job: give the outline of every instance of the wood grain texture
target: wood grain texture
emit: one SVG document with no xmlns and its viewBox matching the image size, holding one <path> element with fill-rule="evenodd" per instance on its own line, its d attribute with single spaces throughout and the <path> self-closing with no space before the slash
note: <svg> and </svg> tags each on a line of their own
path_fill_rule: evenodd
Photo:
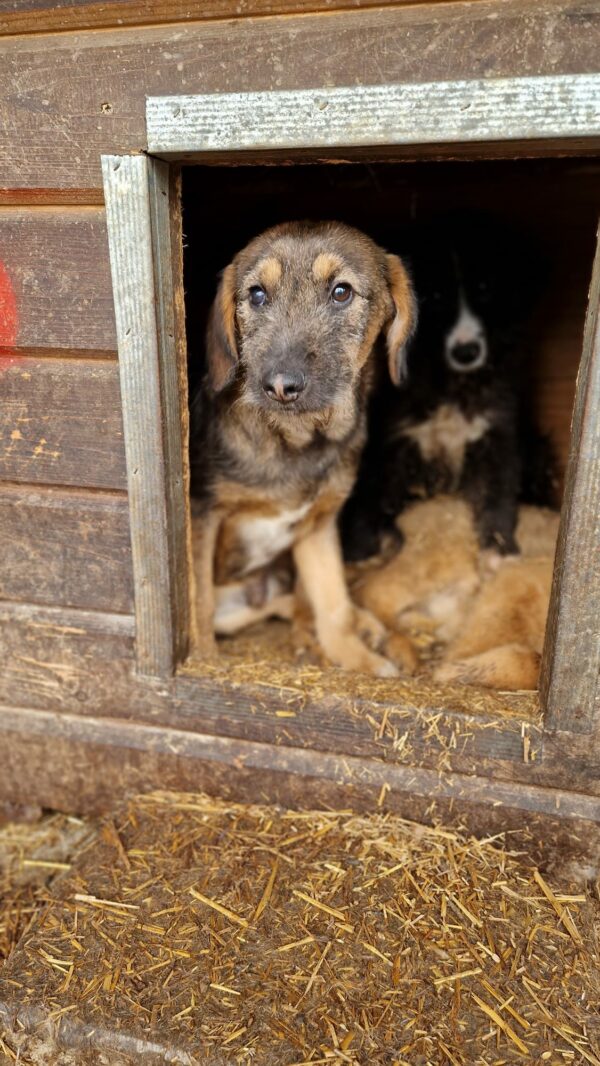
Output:
<svg viewBox="0 0 600 1066">
<path fill-rule="evenodd" d="M 276 803 L 295 808 L 378 810 L 383 788 L 385 795 L 384 808 L 413 820 L 465 826 L 470 832 L 491 833 L 529 828 L 532 861 L 548 861 L 557 851 L 597 868 L 600 852 L 600 799 L 582 796 L 570 791 L 504 783 L 475 776 L 441 775 L 434 771 L 387 765 L 380 761 L 244 742 L 131 723 L 102 721 L 30 711 L 22 707 L 1 707 L 0 712 L 0 735 L 10 742 L 11 760 L 0 780 L 0 798 L 77 811 L 107 811 L 126 795 L 151 789 L 202 790 L 232 801 Z"/>
<path fill-rule="evenodd" d="M 184 660 L 191 644 L 193 611 L 190 493 L 188 380 L 183 279 L 183 243 L 180 175 L 176 168 L 152 161 L 148 168 L 152 244 L 155 280 L 159 386 L 161 399 L 164 458 L 166 473 L 166 510 L 170 601 L 173 632 L 173 655 L 176 663 Z"/>
<path fill-rule="evenodd" d="M 172 295 L 172 257 L 170 239 L 170 202 L 167 166 L 142 156 L 102 157 L 117 331 L 130 515 L 136 625 L 136 660 L 141 673 L 167 675 L 173 672 L 176 661 L 184 654 L 187 638 L 187 582 L 177 576 L 177 567 L 186 565 L 183 456 L 181 433 L 182 402 L 176 357 L 175 316 Z"/>
<path fill-rule="evenodd" d="M 178 754 L 183 757 L 223 764 L 233 767 L 279 772 L 284 774 L 328 779 L 339 785 L 360 785 L 373 790 L 378 796 L 384 783 L 391 789 L 428 800 L 459 798 L 540 812 L 552 816 L 559 810 L 562 818 L 569 819 L 582 818 L 600 824 L 600 798 L 577 793 L 512 782 L 492 781 L 472 775 L 453 774 L 445 776 L 431 770 L 391 765 L 375 759 L 361 759 L 329 753 L 251 742 L 129 722 L 60 716 L 18 708 L 0 707 L 0 730 L 19 733 L 26 721 L 31 734 L 73 737 L 98 745 L 118 743 L 120 747 L 134 750 L 150 750 L 158 754 Z"/>
<path fill-rule="evenodd" d="M 47 358 L 35 359 L 17 353 L 4 360 L 0 375 L 1 402 L 0 407 L 0 480 L 44 484 L 69 485 L 124 490 L 126 483 L 121 408 L 117 365 L 115 361 Z"/>
<path fill-rule="evenodd" d="M 133 608 L 133 600 L 127 499 L 120 495 L 34 488 L 0 483 L 0 541 L 3 546 L 0 564 L 0 599 L 130 614 Z"/>
<path fill-rule="evenodd" d="M 0 208 L 0 255 L 14 288 L 19 318 L 17 345 L 21 348 L 43 347 L 47 349 L 114 350 L 116 345 L 104 209 L 92 208 L 41 209 Z"/>
<path fill-rule="evenodd" d="M 599 240 L 593 271 L 573 416 L 570 451 L 556 557 L 556 569 L 547 628 L 541 689 L 546 711 L 547 729 L 588 733 L 600 724 L 600 420 L 598 416 L 600 409 L 600 244 Z"/>
<path fill-rule="evenodd" d="M 162 158 L 184 158 L 193 151 L 211 155 L 229 151 L 276 150 L 301 148 L 378 147 L 412 144 L 544 140 L 584 138 L 600 146 L 600 75 L 562 75 L 545 77 L 443 81 L 298 91 L 191 95 L 149 98 L 147 104 L 148 149 Z"/>
<path fill-rule="evenodd" d="M 547 755 L 539 723 L 531 718 L 530 704 L 519 716 L 519 697 L 508 700 L 510 711 L 499 696 L 495 712 L 473 713 L 470 692 L 440 688 L 437 700 L 423 699 L 411 681 L 395 683 L 387 700 L 351 701 L 335 694 L 335 673 L 294 695 L 263 676 L 263 683 L 251 685 L 228 680 L 226 666 L 219 677 L 182 677 L 159 679 L 135 674 L 132 619 L 128 616 L 0 602 L 0 703 L 23 706 L 57 715 L 91 716 L 108 722 L 125 720 L 171 729 L 269 745 L 335 754 L 378 759 L 386 765 L 428 769 L 443 776 L 454 772 L 600 795 L 600 746 L 570 747 L 569 738 Z"/>
<path fill-rule="evenodd" d="M 592 0 L 480 0 L 476 3 L 459 2 L 311 15 L 210 22 L 140 29 L 5 39 L 0 43 L 0 59 L 6 83 L 15 89 L 0 99 L 0 186 L 9 189 L 88 189 L 101 187 L 99 156 L 104 152 L 136 151 L 145 147 L 145 97 L 159 95 L 322 88 L 350 84 L 365 85 L 577 73 L 596 72 L 600 33 L 600 9 Z"/>
<path fill-rule="evenodd" d="M 384 6 L 390 0 L 241 0 L 234 4 L 229 0 L 107 0 L 103 3 L 96 0 L 20 0 L 0 0 L 0 34 L 21 34 L 79 30 L 83 29 L 132 25 L 186 22 L 197 20 L 245 18 L 272 15 L 287 15 L 321 11 L 356 10 Z M 421 0 L 391 0 L 398 6 L 405 6 Z M 442 3 L 448 0 L 428 0 L 429 3 Z"/>
</svg>

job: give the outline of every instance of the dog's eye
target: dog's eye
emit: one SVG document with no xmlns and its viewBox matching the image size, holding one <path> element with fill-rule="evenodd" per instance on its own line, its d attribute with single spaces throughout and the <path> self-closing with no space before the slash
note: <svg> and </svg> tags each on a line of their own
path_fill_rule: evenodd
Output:
<svg viewBox="0 0 600 1066">
<path fill-rule="evenodd" d="M 249 291 L 249 295 L 250 303 L 255 307 L 259 307 L 264 305 L 267 299 L 266 291 L 260 286 L 252 286 Z"/>
<path fill-rule="evenodd" d="M 353 296 L 353 290 L 351 285 L 347 283 L 337 283 L 331 293 L 331 297 L 334 302 L 340 304 L 348 304 L 351 300 Z"/>
</svg>

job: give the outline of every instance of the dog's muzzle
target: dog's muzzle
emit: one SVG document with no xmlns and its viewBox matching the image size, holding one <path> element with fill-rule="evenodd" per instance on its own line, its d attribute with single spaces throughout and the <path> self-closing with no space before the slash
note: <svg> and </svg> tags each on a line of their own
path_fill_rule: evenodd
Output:
<svg viewBox="0 0 600 1066">
<path fill-rule="evenodd" d="M 266 395 L 279 403 L 286 405 L 295 402 L 306 387 L 305 375 L 300 371 L 284 371 L 266 373 L 262 380 L 262 388 Z"/>
</svg>

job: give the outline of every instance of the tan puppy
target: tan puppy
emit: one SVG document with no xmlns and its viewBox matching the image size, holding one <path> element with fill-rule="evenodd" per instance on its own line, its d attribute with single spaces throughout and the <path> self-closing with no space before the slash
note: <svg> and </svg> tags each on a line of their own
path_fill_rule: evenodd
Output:
<svg viewBox="0 0 600 1066">
<path fill-rule="evenodd" d="M 288 614 L 292 606 L 287 591 L 269 576 L 271 566 L 289 551 L 313 616 L 318 641 L 327 658 L 336 665 L 383 676 L 396 673 L 392 663 L 369 648 L 360 635 L 363 629 L 380 636 L 381 628 L 353 606 L 347 590 L 337 531 L 337 515 L 352 487 L 366 433 L 366 407 L 379 359 L 396 385 L 402 375 L 405 345 L 416 323 L 411 283 L 399 258 L 387 254 L 362 233 L 336 223 L 290 223 L 271 229 L 251 242 L 224 271 L 212 310 L 207 339 L 207 373 L 192 403 L 192 508 L 195 519 L 195 559 L 201 651 L 214 650 L 213 632 L 231 632 L 271 613 Z"/>
<path fill-rule="evenodd" d="M 438 497 L 412 506 L 398 522 L 407 540 L 402 550 L 389 562 L 358 577 L 352 591 L 356 599 L 390 627 L 404 634 L 415 629 L 429 632 L 446 645 L 442 663 L 433 674 L 438 681 L 477 684 L 500 689 L 531 689 L 537 686 L 552 579 L 554 553 L 559 517 L 553 512 L 527 506 L 520 509 L 517 536 L 522 555 L 495 561 L 495 567 L 479 551 L 471 510 L 464 502 L 450 497 Z"/>
</svg>

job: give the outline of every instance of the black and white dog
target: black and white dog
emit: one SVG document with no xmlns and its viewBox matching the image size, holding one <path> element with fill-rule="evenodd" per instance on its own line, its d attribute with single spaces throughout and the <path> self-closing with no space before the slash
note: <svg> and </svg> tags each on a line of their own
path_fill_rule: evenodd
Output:
<svg viewBox="0 0 600 1066">
<path fill-rule="evenodd" d="M 409 258 L 419 306 L 419 325 L 408 354 L 405 381 L 398 389 L 377 388 L 371 402 L 369 435 L 355 488 L 342 514 L 341 529 L 346 559 L 357 560 L 378 552 L 383 532 L 395 530 L 394 520 L 410 501 L 443 492 L 457 492 L 472 504 L 481 547 L 506 555 L 517 551 L 514 535 L 519 501 L 552 506 L 554 474 L 549 446 L 532 425 L 529 400 L 528 355 L 524 329 L 539 291 L 541 272 L 537 257 L 527 251 L 527 242 L 485 217 L 461 215 L 448 218 L 415 233 Z"/>
</svg>

